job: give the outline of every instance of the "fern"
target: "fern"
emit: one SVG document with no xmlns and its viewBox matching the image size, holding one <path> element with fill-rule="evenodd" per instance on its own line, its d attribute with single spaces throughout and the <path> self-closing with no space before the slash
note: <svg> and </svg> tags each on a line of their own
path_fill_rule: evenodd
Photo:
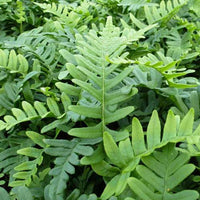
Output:
<svg viewBox="0 0 200 200">
<path fill-rule="evenodd" d="M 23 52 L 24 52 L 35 59 L 37 59 L 41 62 L 44 67 L 43 71 L 47 72 L 47 70 L 51 72 L 52 73 L 60 58 L 60 57 L 56 52 L 57 45 L 55 44 L 56 40 L 55 38 L 54 40 L 55 35 L 51 35 L 50 33 L 45 33 L 42 27 L 41 27 L 25 32 L 19 35 L 19 37 L 14 41 L 9 41 L 4 44 L 8 48 L 12 48 L 16 47 L 21 48 Z"/>
<path fill-rule="evenodd" d="M 16 136 L 14 133 L 6 138 L 1 136 L 0 145 L 1 145 L 0 162 L 0 169 L 2 173 L 5 177 L 8 176 L 9 176 L 9 180 L 6 181 L 6 185 L 7 184 L 11 183 L 14 179 L 13 180 L 13 175 L 15 172 L 14 168 L 18 165 L 22 163 L 27 161 L 27 158 L 17 154 L 17 151 L 22 148 L 32 145 L 32 142 L 26 138 L 25 138 L 22 136 L 19 135 L 24 133 L 21 132 L 16 138 Z"/>
<path fill-rule="evenodd" d="M 120 33 L 120 29 L 116 27 L 112 24 L 112 20 L 109 16 L 105 27 L 98 37 L 96 31 L 90 31 L 86 40 L 81 36 L 77 34 L 77 47 L 80 53 L 80 54 L 74 56 L 66 51 L 62 50 L 61 52 L 68 61 L 78 66 L 78 68 L 72 65 L 68 65 L 68 69 L 70 73 L 74 78 L 72 81 L 80 87 L 77 87 L 61 83 L 57 83 L 57 87 L 68 94 L 77 96 L 82 95 L 82 91 L 86 91 L 97 100 L 94 106 L 86 106 L 82 104 L 69 106 L 69 110 L 70 110 L 84 116 L 100 120 L 100 123 L 94 127 L 80 128 L 75 128 L 69 131 L 69 134 L 74 136 L 88 138 L 94 138 L 101 137 L 103 132 L 109 129 L 105 126 L 111 123 L 123 118 L 129 114 L 134 110 L 133 106 L 125 107 L 111 111 L 113 105 L 119 105 L 137 92 L 137 88 L 131 88 L 131 86 L 125 85 L 121 88 L 119 88 L 120 82 L 132 72 L 133 68 L 131 65 L 121 71 L 120 69 L 121 63 L 110 63 L 107 61 L 119 57 L 123 59 L 127 54 L 122 54 L 128 42 L 137 40 L 142 37 L 143 33 L 153 27 L 148 27 L 138 33 L 138 35 L 132 35 L 130 29 L 125 29 L 121 36 Z M 116 70 L 120 71 L 115 77 L 114 74 Z M 137 32 L 132 29 L 132 33 Z M 88 77 L 86 81 L 84 77 Z"/>
<path fill-rule="evenodd" d="M 176 78 L 187 75 L 188 74 L 194 72 L 194 70 L 185 70 L 185 68 L 179 68 L 177 67 L 178 63 L 178 61 L 174 61 L 171 57 L 165 57 L 161 52 L 157 52 L 157 57 L 154 55 L 149 53 L 147 56 L 144 56 L 138 59 L 138 64 L 153 68 L 160 72 L 165 78 L 166 79 L 169 86 L 179 88 L 195 87 L 197 85 L 193 85 L 177 83 L 173 80 Z"/>
<path fill-rule="evenodd" d="M 21 92 L 22 88 L 17 85 L 13 83 L 6 82 L 0 93 L 0 104 L 4 109 L 9 110 L 13 108 L 14 107 L 14 103 L 18 100 L 19 100 L 19 93 Z"/>
<path fill-rule="evenodd" d="M 143 158 L 142 161 L 145 165 L 139 165 L 135 168 L 141 179 L 132 177 L 128 179 L 128 184 L 129 186 L 139 198 L 146 200 L 152 200 L 150 199 L 161 200 L 179 199 L 184 200 L 196 200 L 199 196 L 198 191 L 190 190 L 177 191 L 173 189 L 177 186 L 187 177 L 195 170 L 195 166 L 192 164 L 187 164 L 190 157 L 186 154 L 180 154 L 173 148 L 174 144 L 170 144 L 166 146 L 160 151 L 153 152 L 153 155 L 149 156 Z"/>
<path fill-rule="evenodd" d="M 5 189 L 0 187 L 0 196 L 2 200 L 9 200 L 13 199 L 20 200 L 33 200 L 33 197 L 29 189 L 28 188 L 23 186 L 24 187 L 18 187 L 12 190 L 12 195 L 9 195 L 9 194 Z"/>
<path fill-rule="evenodd" d="M 186 33 L 181 37 L 177 30 L 173 30 L 167 38 L 167 44 L 169 48 L 167 52 L 167 54 L 175 59 L 179 59 L 179 58 L 183 57 L 188 54 L 191 49 L 192 45 L 190 41 L 190 33 Z"/>
<path fill-rule="evenodd" d="M 160 3 L 159 7 L 157 9 L 155 6 L 151 7 L 147 6 L 144 7 L 145 14 L 148 24 L 150 24 L 157 23 L 157 22 L 161 23 L 161 26 L 163 26 L 171 19 L 175 16 L 182 6 L 183 7 L 186 3 L 188 1 L 182 0 L 178 0 L 170 1 L 172 0 L 167 1 L 167 3 L 166 4 L 164 0 L 162 0 Z"/>
<path fill-rule="evenodd" d="M 11 73 L 19 73 L 23 75 L 23 76 L 27 74 L 29 68 L 28 63 L 26 59 L 23 55 L 20 54 L 16 55 L 16 52 L 13 50 L 12 50 L 9 52 L 5 50 L 0 50 L 0 67 L 3 68 L 10 70 Z"/>
<path fill-rule="evenodd" d="M 22 22 L 26 21 L 25 20 L 25 15 L 23 3 L 19 0 L 17 0 L 16 4 L 17 2 L 16 18 L 17 16 L 16 22 L 20 24 L 20 33 L 24 32 L 23 31 Z"/>
<path fill-rule="evenodd" d="M 193 137 L 187 138 L 187 141 L 186 142 L 181 144 L 180 147 L 182 148 L 176 148 L 180 151 L 184 153 L 186 153 L 190 156 L 200 156 L 200 135 L 194 135 Z"/>
<path fill-rule="evenodd" d="M 198 90 L 193 90 L 195 91 L 191 91 L 189 97 L 185 98 L 181 97 L 180 95 L 176 95 L 173 99 L 175 106 L 171 107 L 171 111 L 172 109 L 174 113 L 178 115 L 182 118 L 183 118 L 190 108 L 194 108 L 195 112 L 195 116 L 194 117 L 195 121 L 194 123 L 194 127 L 197 127 L 199 123 L 200 113 L 199 114 L 200 108 L 200 99 Z"/>
<path fill-rule="evenodd" d="M 49 110 L 45 107 L 43 103 L 36 101 L 34 103 L 34 107 L 29 103 L 25 101 L 22 102 L 22 106 L 23 110 L 18 108 L 13 108 L 11 109 L 13 116 L 11 115 L 7 115 L 4 117 L 4 121 L 0 119 L 0 130 L 4 130 L 4 129 L 8 130 L 12 128 L 14 126 L 18 124 L 23 122 L 30 121 L 37 118 L 43 118 L 41 119 L 48 117 L 53 116 L 59 120 L 54 122 L 54 124 L 51 124 L 51 128 L 55 128 L 58 124 L 61 124 L 66 122 L 69 121 L 69 118 L 65 118 L 67 110 L 67 107 L 70 103 L 70 99 L 64 94 L 62 94 L 61 98 L 64 106 L 65 112 L 61 114 L 57 102 L 52 98 L 51 97 L 47 98 L 47 105 Z M 49 129 L 48 125 L 44 127 L 43 128 L 42 132 L 48 131 Z"/>
<path fill-rule="evenodd" d="M 14 171 L 13 169 L 20 163 L 25 162 L 26 160 L 26 158 L 23 158 L 17 154 L 17 150 L 18 150 L 22 147 L 18 146 L 14 146 L 16 147 L 11 147 L 6 149 L 0 153 L 0 159 L 1 163 L 0 166 L 0 170 L 2 170 L 3 174 L 8 174 L 13 175 Z M 8 180 L 11 181 L 12 181 L 12 179 Z"/>
<path fill-rule="evenodd" d="M 28 200 L 26 199 L 32 200 L 34 199 L 32 194 L 30 190 L 28 190 L 30 189 L 24 186 L 20 186 L 18 187 L 17 187 L 13 189 L 12 188 L 11 194 L 13 195 L 10 197 L 18 200 Z"/>
<path fill-rule="evenodd" d="M 46 145 L 43 141 L 43 140 L 45 137 L 35 132 L 29 131 L 27 131 L 26 134 L 35 144 L 39 145 L 43 149 L 39 149 L 34 147 L 28 147 L 18 150 L 17 153 L 23 155 L 33 158 L 35 158 L 33 160 L 29 160 L 25 162 L 22 163 L 14 168 L 17 172 L 13 176 L 15 179 L 15 181 L 14 181 L 9 184 L 11 187 L 22 186 L 29 186 L 32 181 L 32 177 L 37 173 L 38 167 L 39 166 L 42 164 L 43 159 L 43 155 L 44 150 L 43 150 L 46 146 Z"/>
<path fill-rule="evenodd" d="M 63 4 L 58 4 L 58 5 L 54 3 L 50 4 L 46 4 L 36 3 L 35 4 L 41 7 L 46 13 L 50 13 L 56 16 L 56 19 L 64 24 L 69 27 L 72 28 L 76 27 L 80 20 L 81 19 L 78 14 L 73 11 L 69 11 L 70 9 L 70 7 Z"/>
<path fill-rule="evenodd" d="M 70 141 L 66 140 L 46 139 L 44 141 L 49 147 L 45 149 L 45 153 L 50 155 L 52 156 L 56 156 L 56 158 L 54 162 L 55 166 L 49 173 L 49 175 L 53 176 L 53 177 L 50 183 L 47 187 L 48 187 L 48 194 L 49 198 L 53 200 L 56 199 L 56 200 L 63 199 L 64 195 L 64 191 L 66 187 L 66 185 L 69 179 L 69 175 L 75 173 L 75 170 L 74 165 L 78 165 L 79 163 L 78 155 L 83 155 L 87 156 L 92 154 L 93 151 L 91 147 L 86 146 L 88 143 L 91 144 L 91 142 L 86 142 L 74 139 Z"/>
<path fill-rule="evenodd" d="M 91 164 L 94 171 L 98 174 L 102 176 L 109 177 L 113 177 L 104 190 L 102 197 L 104 199 L 108 198 L 115 193 L 115 195 L 121 194 L 125 188 L 130 174 L 135 168 L 138 164 L 141 158 L 145 157 L 151 154 L 155 149 L 160 148 L 164 146 L 169 142 L 174 143 L 184 141 L 194 135 L 198 135 L 200 126 L 193 132 L 194 111 L 191 109 L 180 123 L 179 122 L 174 115 L 172 111 L 169 111 L 164 128 L 162 135 L 161 130 L 160 121 L 157 113 L 155 110 L 153 113 L 147 128 L 146 139 L 140 123 L 138 119 L 134 117 L 132 124 L 132 145 L 129 137 L 125 140 L 119 142 L 119 147 L 118 147 L 110 134 L 106 132 L 104 133 L 103 140 L 105 152 L 110 162 L 103 160 L 105 156 L 101 146 L 98 148 L 91 157 L 86 157 L 81 160 L 81 164 Z"/>
</svg>

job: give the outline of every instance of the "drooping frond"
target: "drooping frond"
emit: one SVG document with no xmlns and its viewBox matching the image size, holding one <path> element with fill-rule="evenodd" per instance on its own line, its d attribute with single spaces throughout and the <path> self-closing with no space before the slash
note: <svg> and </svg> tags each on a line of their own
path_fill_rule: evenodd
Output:
<svg viewBox="0 0 200 200">
<path fill-rule="evenodd" d="M 72 28 L 76 27 L 79 22 L 81 18 L 76 12 L 72 11 L 72 8 L 69 6 L 62 4 L 58 4 L 54 3 L 50 4 L 42 3 L 34 3 L 39 6 L 43 9 L 44 12 L 54 14 L 52 15 L 56 16 L 56 20 L 62 22 L 60 23 L 64 24 L 69 27 Z"/>
</svg>

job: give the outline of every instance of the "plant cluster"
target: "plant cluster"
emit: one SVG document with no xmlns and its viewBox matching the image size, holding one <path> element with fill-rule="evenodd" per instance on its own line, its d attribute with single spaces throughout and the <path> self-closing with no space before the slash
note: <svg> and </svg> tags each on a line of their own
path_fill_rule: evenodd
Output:
<svg viewBox="0 0 200 200">
<path fill-rule="evenodd" d="M 0 0 L 0 167 L 0 200 L 196 200 L 200 199 L 200 78 L 199 74 L 200 48 L 200 0 L 51 0 L 47 1 L 41 0 Z"/>
</svg>

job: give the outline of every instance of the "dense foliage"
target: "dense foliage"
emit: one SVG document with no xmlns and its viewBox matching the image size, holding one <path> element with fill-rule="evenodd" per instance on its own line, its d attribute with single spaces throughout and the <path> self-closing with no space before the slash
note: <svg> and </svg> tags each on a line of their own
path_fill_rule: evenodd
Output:
<svg viewBox="0 0 200 200">
<path fill-rule="evenodd" d="M 54 0 L 0 0 L 0 161 L 0 200 L 195 200 L 200 199 L 200 74 L 199 66 L 200 58 L 200 0 Z"/>
</svg>

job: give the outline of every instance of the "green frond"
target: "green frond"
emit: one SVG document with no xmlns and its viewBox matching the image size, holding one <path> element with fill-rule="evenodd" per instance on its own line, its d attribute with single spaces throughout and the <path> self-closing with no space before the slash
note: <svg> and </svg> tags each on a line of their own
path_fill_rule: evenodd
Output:
<svg viewBox="0 0 200 200">
<path fill-rule="evenodd" d="M 34 106 L 29 103 L 25 101 L 22 102 L 22 109 L 17 108 L 13 108 L 11 109 L 12 113 L 12 115 L 7 115 L 4 117 L 4 121 L 0 119 L 0 130 L 4 130 L 4 129 L 8 130 L 12 128 L 14 126 L 23 122 L 30 121 L 37 118 L 41 118 L 41 119 L 49 117 L 54 117 L 58 119 L 57 123 L 55 124 L 53 128 L 57 127 L 55 126 L 63 123 L 69 120 L 67 119 L 62 120 L 66 115 L 68 110 L 67 109 L 67 108 L 70 104 L 71 103 L 69 98 L 64 94 L 62 94 L 61 97 L 64 109 L 65 109 L 63 113 L 60 112 L 58 102 L 56 102 L 54 98 L 48 97 L 47 100 L 47 107 L 44 103 L 37 101 L 34 102 Z M 47 127 L 42 127 L 47 130 Z"/>
<path fill-rule="evenodd" d="M 37 5 L 41 7 L 45 13 L 50 13 L 56 16 L 56 20 L 60 21 L 63 24 L 67 25 L 67 26 L 72 28 L 76 27 L 79 22 L 81 18 L 80 17 L 76 12 L 72 11 L 72 8 L 63 4 L 58 4 L 54 3 L 50 4 L 43 3 L 34 3 Z"/>
<path fill-rule="evenodd" d="M 164 199 L 168 200 L 171 199 L 176 200 L 174 199 L 194 200 L 198 199 L 199 195 L 197 191 L 193 190 L 183 190 L 178 192 L 174 192 L 174 188 L 177 186 L 195 170 L 195 166 L 192 164 L 187 164 L 190 157 L 186 154 L 180 153 L 173 148 L 174 144 L 169 144 L 160 150 L 162 151 L 154 151 L 153 155 L 142 158 L 143 165 L 139 165 L 135 168 L 137 172 L 141 178 L 130 177 L 127 182 L 132 191 L 140 198 L 146 200 L 153 200 L 151 199 L 159 200 Z"/>
<path fill-rule="evenodd" d="M 10 200 L 10 198 L 9 194 L 4 188 L 0 187 L 0 194 L 1 198 L 6 200 Z"/>
<path fill-rule="evenodd" d="M 199 156 L 200 154 L 200 137 L 199 133 L 200 125 L 198 128 L 197 134 L 199 135 L 195 135 L 191 137 L 187 138 L 186 142 L 181 144 L 180 147 L 182 148 L 177 148 L 177 150 L 182 151 L 180 152 L 186 153 L 190 156 Z"/>
<path fill-rule="evenodd" d="M 176 60 L 179 59 L 184 58 L 188 54 L 191 49 L 192 45 L 191 40 L 190 42 L 191 37 L 189 32 L 187 32 L 182 35 L 180 35 L 178 31 L 176 29 L 171 31 L 170 35 L 167 36 L 166 35 L 168 48 L 167 55 L 172 57 L 172 58 Z"/>
<path fill-rule="evenodd" d="M 50 199 L 54 200 L 55 199 L 63 199 L 64 191 L 66 189 L 68 180 L 69 180 L 69 175 L 73 174 L 75 173 L 75 169 L 74 165 L 78 165 L 79 163 L 79 155 L 83 155 L 87 156 L 91 155 L 93 151 L 91 147 L 87 146 L 87 142 L 85 143 L 75 139 L 70 141 L 66 140 L 50 139 L 45 139 L 44 142 L 49 146 L 45 149 L 45 153 L 52 156 L 55 156 L 56 158 L 54 161 L 55 167 L 50 170 L 49 175 L 53 176 L 53 177 L 49 185 L 49 195 Z"/>
<path fill-rule="evenodd" d="M 0 153 L 0 169 L 3 170 L 3 173 L 7 173 L 14 169 L 15 166 L 17 166 L 17 164 L 22 162 L 27 160 L 25 159 L 24 159 L 19 156 L 18 157 L 17 150 L 21 149 L 20 148 L 20 146 L 15 146 L 17 147 L 11 147 L 5 150 Z"/>
<path fill-rule="evenodd" d="M 28 187 L 22 186 L 17 187 L 13 188 L 11 194 L 12 192 L 11 198 L 14 198 L 18 200 L 25 200 L 29 199 L 30 200 L 34 200 L 34 198 L 32 194 L 30 189 Z"/>
<path fill-rule="evenodd" d="M 192 85 L 186 84 L 176 83 L 176 80 L 174 80 L 175 78 L 184 76 L 190 73 L 192 73 L 195 71 L 193 70 L 187 70 L 184 68 L 178 68 L 177 66 L 177 62 L 180 60 L 175 61 L 170 57 L 165 57 L 162 52 L 157 52 L 157 56 L 154 55 L 150 53 L 138 59 L 137 63 L 143 66 L 150 67 L 155 69 L 162 74 L 162 75 L 166 80 L 171 87 L 182 88 L 194 87 L 197 85 Z M 176 44 L 176 50 L 178 46 Z"/>
<path fill-rule="evenodd" d="M 187 3 L 187 0 L 176 0 L 172 1 L 170 0 L 166 2 L 163 0 L 162 0 L 158 8 L 155 6 L 144 6 L 145 15 L 147 20 L 148 24 L 159 23 L 163 26 L 171 19 L 175 16 L 180 9 L 181 8 Z"/>
<path fill-rule="evenodd" d="M 171 109 L 175 114 L 180 115 L 181 118 L 183 118 L 190 108 L 193 108 L 195 111 L 195 118 L 194 116 L 195 122 L 195 127 L 199 126 L 198 125 L 198 120 L 200 116 L 200 99 L 199 92 L 195 90 L 190 92 L 190 96 L 188 100 L 189 101 L 185 101 L 185 99 L 180 97 L 179 95 L 176 95 L 173 100 L 175 105 L 176 106 L 171 107 Z"/>
<path fill-rule="evenodd" d="M 96 30 L 92 30 L 84 37 L 79 34 L 76 35 L 77 47 L 79 52 L 77 55 L 73 55 L 65 50 L 61 50 L 60 52 L 65 59 L 72 64 L 68 64 L 69 73 L 75 78 L 71 80 L 80 87 L 77 87 L 59 82 L 55 84 L 59 89 L 69 95 L 80 96 L 82 91 L 86 91 L 98 102 L 94 107 L 82 105 L 74 105 L 69 107 L 70 110 L 84 116 L 99 119 L 101 122 L 96 127 L 80 128 L 73 129 L 69 131 L 70 135 L 87 138 L 102 137 L 102 133 L 106 130 L 106 125 L 119 120 L 130 114 L 134 109 L 134 107 L 124 107 L 117 111 L 110 111 L 109 108 L 114 105 L 119 105 L 129 99 L 137 93 L 137 89 L 125 84 L 124 87 L 119 88 L 119 86 L 125 77 L 127 77 L 133 70 L 132 66 L 125 67 L 122 71 L 121 66 L 124 63 L 110 63 L 108 59 L 124 58 L 124 51 L 129 42 L 138 40 L 143 36 L 144 32 L 154 27 L 152 25 L 143 29 L 145 30 L 136 31 L 132 29 L 125 29 L 121 32 L 119 28 L 114 26 L 112 22 L 112 18 L 108 17 L 105 27 L 101 31 L 99 36 Z M 130 31 L 134 31 L 131 34 Z M 94 129 L 98 127 L 98 129 Z"/>
<path fill-rule="evenodd" d="M 35 144 L 40 146 L 42 148 L 40 149 L 33 147 L 28 147 L 17 150 L 17 154 L 23 155 L 29 158 L 31 158 L 31 160 L 28 160 L 18 165 L 14 168 L 17 172 L 12 176 L 16 179 L 13 181 L 9 184 L 11 187 L 24 186 L 28 186 L 31 184 L 33 176 L 35 176 L 37 172 L 38 168 L 42 163 L 43 159 L 43 155 L 44 149 L 46 146 L 46 144 L 42 141 L 46 138 L 45 137 L 35 132 L 31 131 L 27 131 L 26 134 L 34 143 Z"/>
<path fill-rule="evenodd" d="M 10 52 L 6 50 L 1 50 L 0 48 L 0 68 L 2 68 L 6 69 L 10 71 L 10 73 L 19 73 L 23 75 L 24 76 L 26 75 L 29 69 L 28 61 L 26 59 L 23 55 L 19 54 L 17 55 L 15 51 L 13 50 L 10 51 Z"/>
<path fill-rule="evenodd" d="M 127 179 L 123 181 L 123 184 L 118 182 L 123 176 L 130 177 L 127 175 L 136 168 L 141 158 L 145 157 L 149 155 L 155 151 L 155 150 L 165 146 L 169 143 L 176 143 L 185 141 L 190 140 L 195 135 L 199 135 L 199 127 L 193 132 L 194 112 L 192 108 L 183 119 L 180 123 L 178 123 L 175 116 L 172 111 L 169 111 L 164 127 L 162 132 L 160 122 L 157 111 L 154 111 L 147 127 L 147 131 L 148 132 L 144 133 L 141 125 L 137 118 L 133 118 L 132 125 L 132 141 L 128 138 L 119 142 L 118 146 L 112 136 L 108 133 L 104 131 L 103 139 L 104 149 L 108 160 L 103 160 L 105 156 L 100 149 L 94 153 L 95 157 L 100 156 L 100 160 L 96 159 L 96 163 L 90 163 L 94 171 L 98 174 L 102 176 L 107 176 L 107 173 L 104 169 L 106 168 L 111 174 L 115 175 L 107 185 L 102 195 L 104 198 L 108 198 L 113 194 L 120 194 L 123 190 L 112 189 L 112 193 L 110 193 L 110 189 L 107 189 L 113 185 L 120 184 L 119 188 L 125 188 L 127 183 Z M 82 159 L 82 164 L 88 164 L 91 160 L 86 158 Z M 117 173 L 117 169 L 120 171 Z"/>
<path fill-rule="evenodd" d="M 19 95 L 22 89 L 20 85 L 19 87 L 17 84 L 9 82 L 6 82 L 3 86 L 0 93 L 0 103 L 1 107 L 5 109 L 6 110 L 11 110 L 14 106 L 15 102 L 19 99 Z"/>
</svg>

